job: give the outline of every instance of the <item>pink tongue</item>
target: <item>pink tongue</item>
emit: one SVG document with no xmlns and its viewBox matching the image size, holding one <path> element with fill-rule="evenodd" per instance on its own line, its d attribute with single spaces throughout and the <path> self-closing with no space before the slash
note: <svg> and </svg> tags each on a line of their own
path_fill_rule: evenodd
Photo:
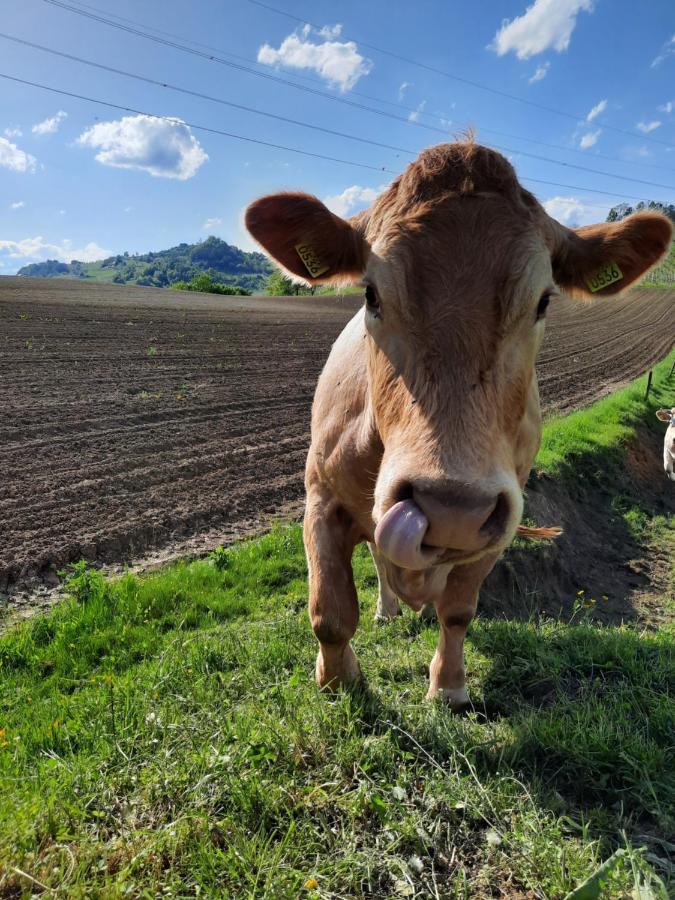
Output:
<svg viewBox="0 0 675 900">
<path fill-rule="evenodd" d="M 429 526 L 427 519 L 420 508 L 411 499 L 396 503 L 387 511 L 377 526 L 375 532 L 375 542 L 384 555 L 395 564 L 403 568 L 415 570 L 427 568 L 430 564 L 429 556 L 422 551 L 422 543 Z"/>
</svg>

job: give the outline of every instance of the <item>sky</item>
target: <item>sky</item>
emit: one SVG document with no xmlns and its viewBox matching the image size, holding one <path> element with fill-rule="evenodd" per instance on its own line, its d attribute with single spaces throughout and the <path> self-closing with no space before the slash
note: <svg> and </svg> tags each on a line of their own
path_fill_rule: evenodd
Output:
<svg viewBox="0 0 675 900">
<path fill-rule="evenodd" d="M 245 205 L 264 192 L 293 189 L 314 193 L 339 215 L 348 216 L 369 205 L 381 189 L 424 148 L 475 128 L 478 141 L 502 150 L 551 215 L 570 227 L 603 220 L 613 204 L 652 199 L 675 202 L 675 4 L 670 0 L 491 0 L 383 0 L 331 2 L 324 0 L 193 0 L 188 4 L 174 0 L 5 0 L 0 31 L 0 74 L 32 84 L 0 78 L 0 275 L 12 274 L 23 265 L 48 258 L 92 260 L 120 252 L 149 252 L 215 235 L 245 249 L 256 249 L 242 224 Z M 96 63 L 99 68 L 11 40 L 7 36 Z"/>
</svg>

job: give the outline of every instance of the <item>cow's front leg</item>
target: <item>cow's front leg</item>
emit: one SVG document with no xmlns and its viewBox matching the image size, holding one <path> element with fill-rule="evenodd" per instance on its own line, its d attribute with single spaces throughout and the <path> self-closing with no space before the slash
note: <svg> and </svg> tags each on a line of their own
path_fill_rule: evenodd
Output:
<svg viewBox="0 0 675 900">
<path fill-rule="evenodd" d="M 316 664 L 316 681 L 321 688 L 337 689 L 341 684 L 358 679 L 361 673 L 357 659 L 349 643 L 355 632 L 359 617 L 358 599 L 353 577 L 351 559 L 355 543 L 353 526 L 350 518 L 331 496 L 315 489 L 308 493 L 304 527 L 304 539 L 309 571 L 309 614 L 313 630 L 319 642 L 319 651 Z"/>
<path fill-rule="evenodd" d="M 456 567 L 449 573 L 445 588 L 435 605 L 440 628 L 439 642 L 430 666 L 430 682 L 427 698 L 441 697 L 454 711 L 461 711 L 470 704 L 465 682 L 464 651 L 464 641 L 467 629 L 475 614 L 479 588 L 499 557 L 493 555 L 470 564 Z"/>
<path fill-rule="evenodd" d="M 369 542 L 368 544 L 376 568 L 378 580 L 378 597 L 375 618 L 375 622 L 386 622 L 400 615 L 401 611 L 398 598 L 396 594 L 391 587 L 388 580 L 386 569 L 382 555 L 374 542 Z"/>
</svg>

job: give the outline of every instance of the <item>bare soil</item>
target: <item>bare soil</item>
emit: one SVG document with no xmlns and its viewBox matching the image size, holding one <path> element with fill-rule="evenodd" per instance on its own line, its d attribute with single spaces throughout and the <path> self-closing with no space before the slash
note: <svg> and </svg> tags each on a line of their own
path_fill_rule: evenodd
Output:
<svg viewBox="0 0 675 900">
<path fill-rule="evenodd" d="M 360 304 L 359 298 L 237 298 L 63 280 L 0 277 L 0 590 L 16 604 L 58 583 L 57 571 L 77 559 L 118 566 L 196 553 L 267 527 L 274 517 L 296 515 L 302 507 L 304 461 L 309 439 L 310 406 L 316 380 L 334 339 Z M 675 331 L 675 305 L 671 291 L 641 290 L 618 300 L 601 299 L 587 305 L 561 299 L 550 312 L 546 342 L 537 367 L 545 412 L 568 412 L 590 403 L 636 377 L 669 351 Z"/>
</svg>

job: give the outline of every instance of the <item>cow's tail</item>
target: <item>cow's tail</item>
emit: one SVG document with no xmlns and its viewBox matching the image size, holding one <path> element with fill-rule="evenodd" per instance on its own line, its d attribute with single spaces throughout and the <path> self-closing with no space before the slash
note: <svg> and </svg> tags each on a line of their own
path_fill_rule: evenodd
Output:
<svg viewBox="0 0 675 900">
<path fill-rule="evenodd" d="M 563 529 L 557 526 L 549 527 L 533 527 L 522 525 L 517 526 L 517 535 L 525 539 L 538 540 L 552 540 L 557 538 L 563 534 Z"/>
</svg>

